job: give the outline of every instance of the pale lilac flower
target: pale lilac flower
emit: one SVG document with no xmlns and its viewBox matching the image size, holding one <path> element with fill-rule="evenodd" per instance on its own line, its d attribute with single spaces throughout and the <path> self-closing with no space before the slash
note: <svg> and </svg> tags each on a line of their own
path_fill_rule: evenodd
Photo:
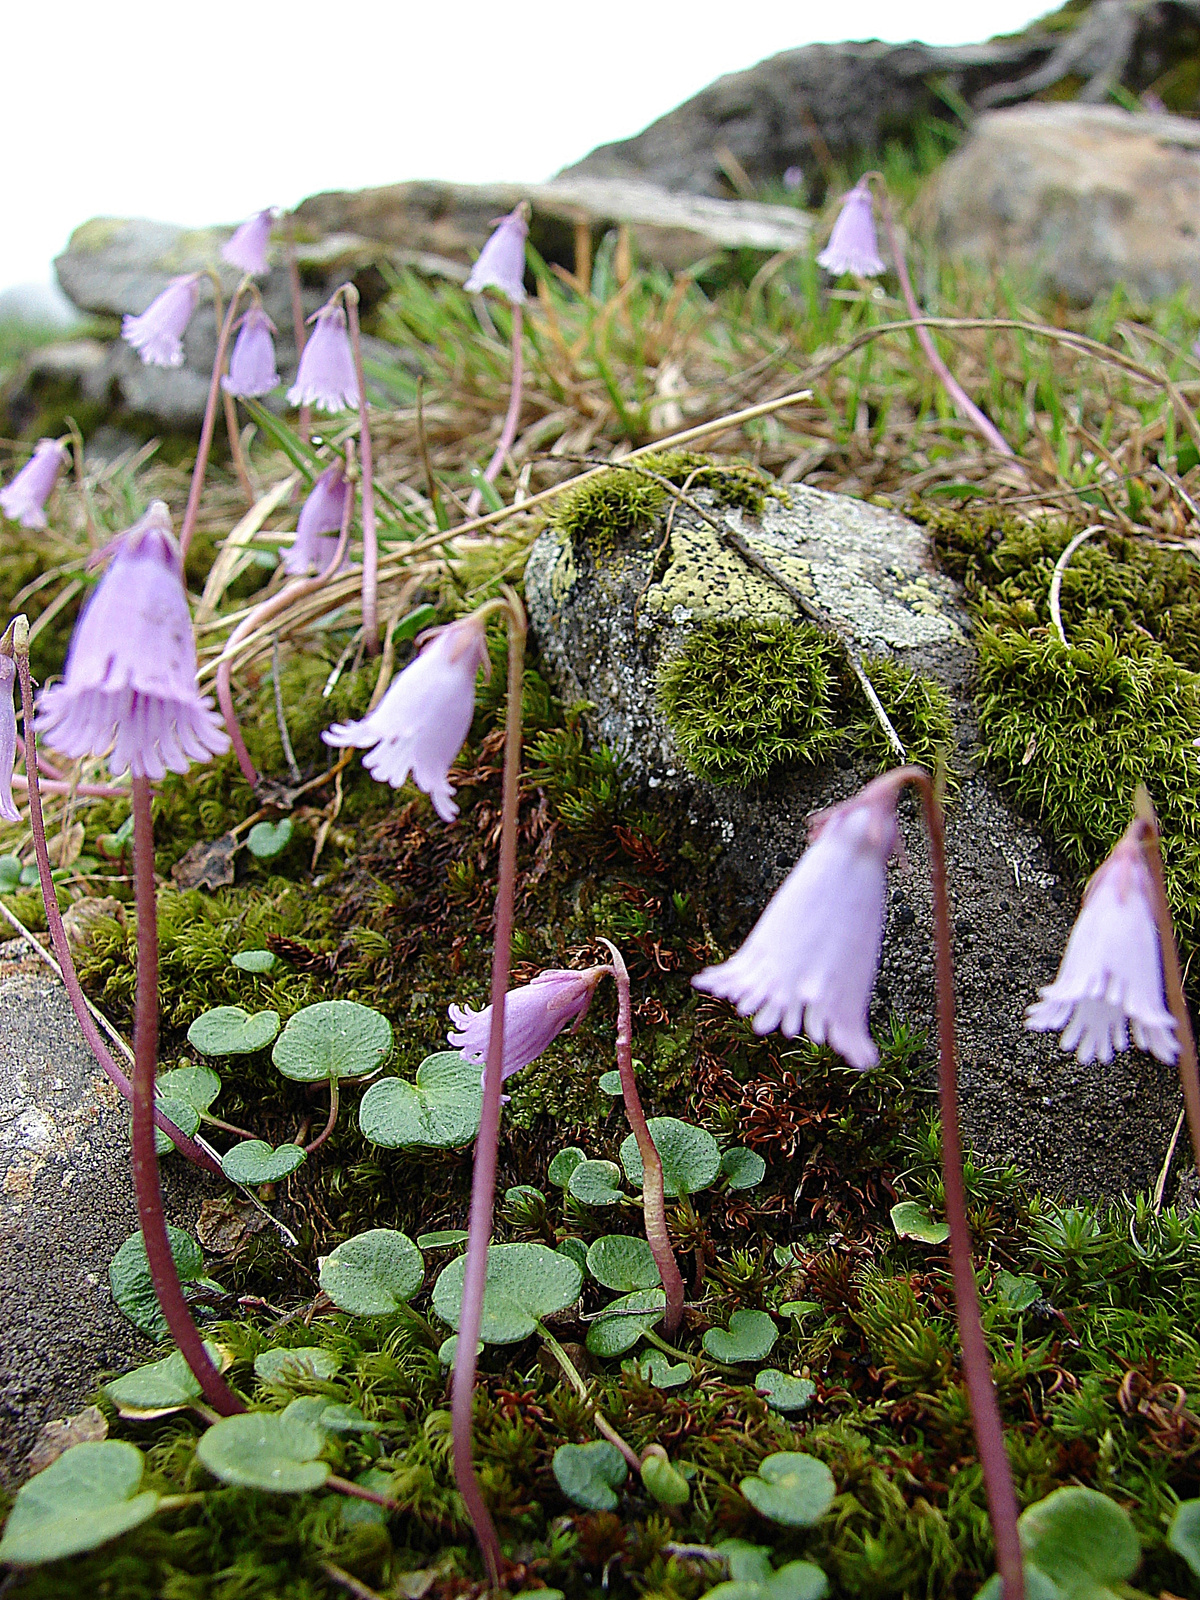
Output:
<svg viewBox="0 0 1200 1600">
<path fill-rule="evenodd" d="M 224 260 L 246 273 L 256 276 L 264 275 L 268 271 L 267 252 L 272 226 L 273 211 L 269 208 L 258 213 L 239 226 L 219 252 Z"/>
<path fill-rule="evenodd" d="M 505 997 L 502 1082 L 535 1060 L 570 1023 L 576 1027 L 588 1008 L 598 982 L 606 968 L 596 967 L 584 972 L 550 970 L 540 973 L 527 985 L 510 990 Z M 456 1030 L 448 1033 L 448 1041 L 467 1061 L 483 1065 L 486 1061 L 493 1009 L 491 1005 L 478 1012 L 452 1004 L 448 1012 Z"/>
<path fill-rule="evenodd" d="M 1136 1047 L 1171 1065 L 1179 1055 L 1174 1020 L 1166 1006 L 1161 946 L 1153 906 L 1150 872 L 1140 839 L 1142 824 L 1136 820 L 1089 882 L 1055 982 L 1040 989 L 1040 1000 L 1027 1008 L 1026 1027 L 1039 1031 L 1062 1029 L 1061 1049 L 1075 1052 L 1080 1063 L 1111 1062 L 1114 1052 L 1128 1049 L 1130 1032 Z"/>
<path fill-rule="evenodd" d="M 66 459 L 66 451 L 61 442 L 46 438 L 39 440 L 30 459 L 4 490 L 0 491 L 0 507 L 6 517 L 29 529 L 46 528 L 47 522 L 44 507 Z"/>
<path fill-rule="evenodd" d="M 893 773 L 869 783 L 858 795 L 814 819 L 814 840 L 769 903 L 741 948 L 725 963 L 702 972 L 691 981 L 695 987 L 734 1002 L 741 1016 L 752 1016 L 754 1032 L 762 1035 L 777 1027 L 790 1039 L 803 1029 L 814 1043 L 827 1043 L 860 1071 L 876 1066 L 879 1056 L 868 1030 L 868 1006 L 878 964 L 883 928 L 887 862 L 899 843 L 895 812 L 898 785 Z"/>
<path fill-rule="evenodd" d="M 335 464 L 320 475 L 300 511 L 295 540 L 282 556 L 281 563 L 284 571 L 293 575 L 306 573 L 313 569 L 324 572 L 334 556 L 338 539 L 321 536 L 340 532 L 347 494 L 351 488 L 339 464 Z"/>
<path fill-rule="evenodd" d="M 340 305 L 327 304 L 307 320 L 317 323 L 301 355 L 296 381 L 288 393 L 288 401 L 295 406 L 313 405 L 328 412 L 358 408 L 360 397 L 353 355 L 346 327 L 346 316 Z"/>
<path fill-rule="evenodd" d="M 527 298 L 523 282 L 525 269 L 525 241 L 528 234 L 528 227 L 522 207 L 518 206 L 513 212 L 495 222 L 495 231 L 486 242 L 465 284 L 466 292 L 477 293 L 490 285 L 500 289 L 512 304 L 523 304 Z"/>
<path fill-rule="evenodd" d="M 862 277 L 876 276 L 884 272 L 885 266 L 879 255 L 873 212 L 873 199 L 868 181 L 864 178 L 844 197 L 840 213 L 834 224 L 828 244 L 817 258 L 818 264 L 835 276 L 850 273 Z"/>
<path fill-rule="evenodd" d="M 357 722 L 333 726 L 321 736 L 329 746 L 374 747 L 363 763 L 376 780 L 400 787 L 411 773 L 416 785 L 429 795 L 439 816 L 449 824 L 459 813 L 447 775 L 466 738 L 474 714 L 476 677 L 480 668 L 489 669 L 484 621 L 475 613 L 438 630 L 417 657 L 397 676 L 375 711 Z"/>
<path fill-rule="evenodd" d="M 11 656 L 0 655 L 0 818 L 11 822 L 20 821 L 20 813 L 14 802 L 12 794 L 12 782 L 15 765 L 17 732 L 13 695 L 16 672 L 15 663 Z"/>
<path fill-rule="evenodd" d="M 783 186 L 790 191 L 798 190 L 805 184 L 803 169 L 797 165 L 793 165 L 786 168 L 782 176 Z"/>
<path fill-rule="evenodd" d="M 230 358 L 229 373 L 221 377 L 222 386 L 229 394 L 240 397 L 255 397 L 263 395 L 278 387 L 282 381 L 276 369 L 276 358 L 273 336 L 276 327 L 262 308 L 255 306 L 248 311 L 242 321 Z"/>
<path fill-rule="evenodd" d="M 199 295 L 199 273 L 175 277 L 140 316 L 124 315 L 121 335 L 140 355 L 143 363 L 166 367 L 179 367 L 184 361 L 182 337 L 198 303 Z"/>
<path fill-rule="evenodd" d="M 40 693 L 36 730 L 55 749 L 72 756 L 109 754 L 109 770 L 116 776 L 130 769 L 134 776 L 160 780 L 168 770 L 184 773 L 191 761 L 203 761 L 228 749 L 229 740 L 207 698 L 198 693 L 196 649 L 183 581 L 182 561 L 166 505 L 156 500 L 138 522 L 115 542 L 113 560 L 75 626 L 62 682 Z"/>
</svg>

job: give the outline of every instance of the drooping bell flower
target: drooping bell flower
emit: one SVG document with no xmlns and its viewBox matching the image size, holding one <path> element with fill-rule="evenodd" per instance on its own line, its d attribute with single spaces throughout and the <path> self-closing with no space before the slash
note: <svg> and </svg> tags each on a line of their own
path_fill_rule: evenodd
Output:
<svg viewBox="0 0 1200 1600">
<path fill-rule="evenodd" d="M 17 728 L 13 697 L 16 674 L 15 664 L 11 656 L 0 654 L 0 818 L 11 822 L 20 821 L 20 813 L 13 800 L 12 783 L 16 757 Z"/>
<path fill-rule="evenodd" d="M 228 374 L 222 376 L 221 385 L 229 394 L 239 397 L 256 397 L 268 393 L 279 386 L 282 381 L 276 369 L 276 358 L 273 336 L 276 331 L 274 324 L 261 307 L 253 306 L 243 318 L 231 355 Z"/>
<path fill-rule="evenodd" d="M 263 276 L 268 271 L 267 252 L 272 227 L 273 211 L 269 208 L 256 214 L 240 225 L 221 248 L 221 256 L 226 262 L 253 276 Z"/>
<path fill-rule="evenodd" d="M 538 974 L 529 984 L 509 991 L 505 998 L 502 1082 L 534 1061 L 569 1024 L 576 1028 L 587 1010 L 600 978 L 609 969 L 597 966 L 586 971 L 550 970 Z M 454 1027 L 447 1040 L 468 1062 L 485 1065 L 492 1020 L 492 1005 L 478 1012 L 452 1004 L 448 1011 Z"/>
<path fill-rule="evenodd" d="M 1027 1009 L 1025 1026 L 1038 1032 L 1062 1028 L 1061 1049 L 1074 1053 L 1082 1064 L 1111 1061 L 1115 1052 L 1128 1049 L 1130 1033 L 1136 1046 L 1168 1064 L 1175 1063 L 1179 1050 L 1174 1021 L 1166 1005 L 1161 943 L 1154 914 L 1150 871 L 1141 841 L 1142 823 L 1134 822 L 1089 882 L 1055 981 L 1039 990 L 1040 999 Z"/>
<path fill-rule="evenodd" d="M 7 487 L 0 492 L 0 507 L 6 517 L 29 529 L 46 528 L 47 522 L 44 507 L 66 460 L 66 450 L 60 441 L 45 438 L 39 440 L 29 460 Z"/>
<path fill-rule="evenodd" d="M 879 254 L 874 218 L 873 199 L 868 180 L 864 178 L 844 197 L 841 210 L 834 224 L 827 246 L 817 257 L 818 264 L 835 276 L 851 273 L 861 277 L 873 277 L 884 272 L 885 266 Z"/>
<path fill-rule="evenodd" d="M 281 557 L 281 567 L 290 575 L 301 575 L 313 570 L 324 572 L 332 559 L 338 542 L 336 538 L 321 536 L 340 533 L 346 500 L 351 487 L 339 464 L 335 464 L 320 475 L 300 511 L 295 540 Z"/>
<path fill-rule="evenodd" d="M 740 949 L 723 964 L 707 969 L 691 980 L 696 988 L 732 1001 L 760 1036 L 775 1028 L 790 1039 L 803 1030 L 815 1044 L 829 1044 L 852 1066 L 864 1071 L 878 1064 L 878 1051 L 868 1032 L 868 1007 L 878 965 L 883 930 L 887 862 L 899 844 L 895 810 L 899 785 L 894 774 L 887 774 L 867 785 L 859 794 L 814 819 L 812 843 L 775 894 Z"/>
<path fill-rule="evenodd" d="M 109 771 L 158 780 L 168 771 L 185 772 L 192 761 L 203 761 L 228 749 L 229 740 L 211 706 L 198 690 L 196 649 L 184 586 L 182 561 L 166 504 L 155 500 L 142 518 L 115 542 L 112 561 L 75 626 L 62 682 L 45 689 L 39 697 L 36 730 L 54 748 L 74 757 L 109 753 Z"/>
<path fill-rule="evenodd" d="M 525 260 L 525 241 L 529 232 L 522 205 L 518 206 L 513 212 L 495 222 L 495 231 L 486 242 L 464 286 L 467 292 L 478 293 L 488 286 L 495 286 L 515 305 L 524 303 L 526 299 L 524 284 Z"/>
<path fill-rule="evenodd" d="M 416 785 L 429 795 L 440 818 L 448 824 L 459 814 L 448 775 L 469 731 L 474 712 L 476 676 L 480 668 L 489 669 L 484 620 L 476 612 L 438 630 L 412 662 L 395 679 L 377 708 L 366 717 L 353 723 L 334 725 L 323 734 L 323 741 L 332 746 L 371 748 L 363 763 L 377 780 L 399 788 L 411 774 Z"/>
<path fill-rule="evenodd" d="M 295 406 L 311 405 L 328 412 L 356 409 L 361 401 L 352 350 L 346 328 L 346 317 L 341 305 L 327 304 L 307 320 L 316 324 L 301 356 L 295 383 L 288 392 L 288 401 Z"/>
<path fill-rule="evenodd" d="M 176 368 L 184 363 L 182 338 L 199 300 L 199 272 L 175 277 L 139 316 L 124 315 L 121 335 L 140 355 L 144 364 Z"/>
</svg>

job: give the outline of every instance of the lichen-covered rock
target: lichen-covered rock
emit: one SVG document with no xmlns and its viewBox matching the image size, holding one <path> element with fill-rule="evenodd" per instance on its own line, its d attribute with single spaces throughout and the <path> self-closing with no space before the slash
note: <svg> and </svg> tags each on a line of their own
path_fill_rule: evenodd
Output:
<svg viewBox="0 0 1200 1600">
<path fill-rule="evenodd" d="M 690 485 L 686 494 L 830 619 L 833 631 L 817 629 L 784 590 L 726 542 L 716 527 L 651 479 L 625 468 L 593 479 L 564 499 L 530 553 L 525 594 L 542 659 L 565 700 L 585 703 L 593 736 L 622 751 L 630 774 L 667 805 L 685 805 L 690 820 L 713 837 L 717 874 L 733 878 L 739 914 L 714 934 L 732 949 L 804 847 L 808 815 L 853 793 L 887 759 L 887 746 L 847 665 L 847 646 L 860 656 L 911 757 L 930 763 L 942 752 L 954 773 L 947 836 L 955 926 L 964 1121 L 979 1155 L 1022 1164 L 1041 1188 L 1074 1196 L 1127 1193 L 1154 1183 L 1180 1102 L 1175 1071 L 1134 1053 L 1106 1067 L 1081 1068 L 1049 1039 L 1023 1031 L 1023 1009 L 1055 972 L 1076 908 L 1077 886 L 1062 879 L 1042 839 L 1024 823 L 987 775 L 970 689 L 975 657 L 958 587 L 934 566 L 925 531 L 892 511 L 803 487 L 777 488 L 743 469 L 718 471 L 694 456 L 645 461 L 659 476 Z M 895 863 L 881 970 L 871 1012 L 876 1030 L 897 1018 L 933 1032 L 934 994 L 925 844 L 915 808 L 905 804 L 903 828 L 909 865 Z"/>
</svg>

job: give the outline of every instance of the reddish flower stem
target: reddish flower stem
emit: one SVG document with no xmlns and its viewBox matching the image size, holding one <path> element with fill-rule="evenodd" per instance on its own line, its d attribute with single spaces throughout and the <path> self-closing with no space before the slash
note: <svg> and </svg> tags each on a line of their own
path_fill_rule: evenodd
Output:
<svg viewBox="0 0 1200 1600">
<path fill-rule="evenodd" d="M 664 1330 L 668 1338 L 676 1337 L 682 1318 L 685 1296 L 684 1285 L 671 1244 L 665 1216 L 664 1179 L 661 1159 L 653 1140 L 641 1105 L 632 1059 L 632 1026 L 630 984 L 626 966 L 617 948 L 608 939 L 600 939 L 612 954 L 612 970 L 618 993 L 618 1016 L 616 1050 L 626 1115 L 637 1144 L 643 1167 L 643 1209 L 645 1233 L 666 1294 Z"/>
<path fill-rule="evenodd" d="M 133 778 L 135 904 L 137 916 L 137 984 L 135 1005 L 132 1164 L 139 1219 L 150 1273 L 161 1310 L 173 1338 L 211 1406 L 224 1417 L 246 1410 L 214 1366 L 187 1306 L 173 1258 L 164 1214 L 153 1119 L 158 1033 L 157 981 L 158 951 L 151 788 L 147 778 Z"/>
<path fill-rule="evenodd" d="M 374 496 L 372 447 L 370 434 L 369 411 L 361 349 L 361 337 L 358 313 L 358 294 L 353 284 L 346 284 L 344 292 L 360 402 L 360 469 L 361 519 L 363 550 L 362 579 L 362 617 L 367 652 L 373 656 L 379 652 L 378 601 L 378 552 Z"/>
<path fill-rule="evenodd" d="M 51 940 L 67 993 L 82 1033 L 98 1064 L 128 1102 L 133 1100 L 133 1085 L 112 1057 L 89 1010 L 76 973 L 53 882 L 40 799 L 32 691 L 27 651 L 19 639 L 15 642 L 14 657 L 21 688 L 24 724 L 27 731 L 26 755 L 31 829 Z M 219 1161 L 182 1132 L 156 1108 L 153 1121 L 186 1159 L 225 1181 Z"/>
<path fill-rule="evenodd" d="M 1145 785 L 1139 785 L 1135 795 L 1135 812 L 1142 825 L 1142 844 L 1151 879 L 1153 906 L 1159 937 L 1167 1005 L 1175 1021 L 1179 1052 L 1178 1066 L 1197 1171 L 1200 1175 L 1200 1085 L 1195 1038 L 1184 993 L 1179 955 L 1166 893 L 1157 815 Z"/>
<path fill-rule="evenodd" d="M 499 441 L 483 476 L 488 483 L 494 482 L 515 439 L 521 410 L 523 377 L 523 308 L 519 303 L 512 306 L 511 359 L 511 387 L 509 404 Z M 467 504 L 467 515 L 470 519 L 477 514 L 482 503 L 482 491 L 477 487 L 472 491 Z"/>
<path fill-rule="evenodd" d="M 213 273 L 213 291 L 217 317 L 220 323 L 216 350 L 199 443 L 179 540 L 181 556 L 185 562 L 194 530 L 204 483 L 215 425 L 217 403 L 221 393 L 220 379 L 223 372 L 230 334 L 244 285 L 240 284 L 233 294 L 226 314 L 221 320 L 219 283 Z"/>
<path fill-rule="evenodd" d="M 949 1224 L 952 1266 L 963 1365 L 1003 1588 L 1003 1600 L 1024 1600 L 1025 1592 L 1022 1555 L 1017 1527 L 1018 1508 L 980 1313 L 966 1205 L 957 1083 L 954 986 L 943 811 L 929 775 L 919 767 L 901 768 L 895 777 L 913 784 L 920 792 L 930 849 L 939 1040 L 939 1092 L 942 1128 L 942 1162 L 946 1215 Z"/>
<path fill-rule="evenodd" d="M 972 424 L 991 447 L 999 453 L 1015 459 L 1015 452 L 992 422 L 969 397 L 954 377 L 939 353 L 930 330 L 918 320 L 915 330 L 918 340 L 933 370 L 962 416 Z M 903 296 L 910 318 L 922 319 L 924 315 L 917 302 L 908 272 L 905 255 L 895 226 L 885 183 L 880 173 L 868 175 L 876 179 L 882 214 Z"/>
<path fill-rule="evenodd" d="M 480 1129 L 475 1146 L 464 1279 L 452 1389 L 452 1432 L 455 1479 L 475 1531 L 492 1590 L 500 1589 L 501 1549 L 493 1520 L 485 1503 L 473 1463 L 472 1410 L 498 1160 L 506 993 L 509 983 L 515 886 L 524 652 L 526 629 L 524 609 L 512 590 L 506 591 L 508 605 L 508 691 L 499 872 L 491 988 L 492 1019 L 484 1074 Z"/>
<path fill-rule="evenodd" d="M 289 608 L 294 600 L 318 589 L 337 572 L 344 558 L 349 539 L 354 499 L 352 482 L 347 489 L 339 538 L 327 569 L 317 576 L 297 580 L 254 609 L 232 632 L 217 667 L 216 680 L 217 701 L 236 757 L 245 781 L 253 789 L 258 785 L 259 775 L 246 746 L 233 703 L 231 680 L 233 648 L 277 614 Z M 346 472 L 352 467 L 353 447 L 351 442 L 346 443 Z"/>
</svg>

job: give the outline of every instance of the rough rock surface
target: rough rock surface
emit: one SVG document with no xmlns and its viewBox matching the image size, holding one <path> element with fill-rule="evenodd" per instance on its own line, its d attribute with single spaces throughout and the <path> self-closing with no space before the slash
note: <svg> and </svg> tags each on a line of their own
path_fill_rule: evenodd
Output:
<svg viewBox="0 0 1200 1600">
<path fill-rule="evenodd" d="M 151 1357 L 154 1347 L 116 1308 L 109 1290 L 108 1265 L 116 1250 L 138 1226 L 130 1173 L 128 1124 L 121 1097 L 104 1076 L 83 1041 L 61 984 L 16 941 L 0 948 L 0 1070 L 0 1482 L 22 1477 L 22 1461 L 45 1422 L 75 1413 L 103 1375 Z M 168 1219 L 176 1225 L 192 1226 L 202 1198 L 218 1186 L 174 1157 L 162 1164 Z"/>
<path fill-rule="evenodd" d="M 950 580 L 932 568 L 924 531 L 896 514 L 843 497 L 795 486 L 767 502 L 761 521 L 738 510 L 720 512 L 755 550 L 834 617 L 841 633 L 870 655 L 886 654 L 942 683 L 954 705 L 960 785 L 948 817 L 948 850 L 955 925 L 963 1112 L 968 1135 L 980 1155 L 1025 1166 L 1039 1188 L 1071 1195 L 1113 1195 L 1153 1184 L 1180 1104 L 1176 1073 L 1137 1053 L 1120 1056 L 1110 1067 L 1081 1067 L 1048 1037 L 1024 1032 L 1023 1009 L 1055 971 L 1076 909 L 1076 886 L 1062 880 L 1040 837 L 1018 817 L 987 776 L 969 691 L 973 659 L 969 622 Z M 852 794 L 871 773 L 850 764 L 793 769 L 744 789 L 700 783 L 687 772 L 655 696 L 658 666 L 706 619 L 794 617 L 792 601 L 719 540 L 714 530 L 683 505 L 676 505 L 668 544 L 660 523 L 605 546 L 599 559 L 583 537 L 573 547 L 553 529 L 540 535 L 527 562 L 525 595 L 542 656 L 565 699 L 591 702 L 591 732 L 624 751 L 632 774 L 651 790 L 683 798 L 693 821 L 712 830 L 725 846 L 720 864 L 737 883 L 739 912 L 733 926 L 717 932 L 732 949 L 804 847 L 807 815 Z M 894 863 L 882 965 L 871 1015 L 877 1028 L 893 1013 L 931 1030 L 934 1008 L 929 899 L 923 838 L 915 810 L 906 802 L 903 828 L 912 873 Z M 703 492 L 694 497 L 715 512 L 715 502 Z"/>
<path fill-rule="evenodd" d="M 1044 287 L 1082 304 L 1122 283 L 1148 299 L 1200 285 L 1200 124 L 1180 117 L 1131 113 L 1115 107 L 1039 103 L 981 116 L 969 141 L 933 176 L 921 201 L 926 224 L 945 253 L 1035 271 Z"/>
</svg>

